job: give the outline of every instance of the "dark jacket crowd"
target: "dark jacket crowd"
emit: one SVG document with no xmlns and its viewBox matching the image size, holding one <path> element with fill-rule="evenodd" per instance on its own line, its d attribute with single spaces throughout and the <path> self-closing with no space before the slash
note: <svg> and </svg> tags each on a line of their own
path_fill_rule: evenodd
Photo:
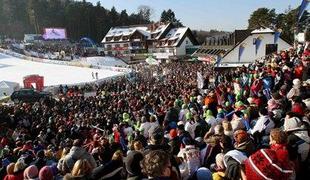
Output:
<svg viewBox="0 0 310 180">
<path fill-rule="evenodd" d="M 8 106 L 0 106 L 0 179 L 9 180 L 75 180 L 120 179 L 137 180 L 141 179 L 202 180 L 255 180 L 272 179 L 276 180 L 295 179 L 309 179 L 310 164 L 309 159 L 310 140 L 309 133 L 310 92 L 309 71 L 309 46 L 299 46 L 298 48 L 280 52 L 267 57 L 263 61 L 232 69 L 219 70 L 210 65 L 198 62 L 172 62 L 154 66 L 135 65 L 133 72 L 126 76 L 108 80 L 95 87 L 96 96 L 85 97 L 81 88 L 60 87 L 55 99 L 47 99 L 34 103 L 21 103 Z M 197 81 L 197 71 L 204 78 Z"/>
</svg>

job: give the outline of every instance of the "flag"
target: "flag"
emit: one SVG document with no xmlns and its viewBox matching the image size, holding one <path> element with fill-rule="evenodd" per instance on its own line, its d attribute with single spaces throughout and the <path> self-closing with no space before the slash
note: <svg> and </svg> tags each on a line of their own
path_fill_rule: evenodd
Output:
<svg viewBox="0 0 310 180">
<path fill-rule="evenodd" d="M 244 42 L 243 45 L 242 43 L 239 47 L 239 51 L 238 60 L 240 62 L 241 57 L 243 53 L 245 46 Z"/>
<path fill-rule="evenodd" d="M 202 89 L 204 85 L 204 82 L 203 77 L 200 72 L 197 72 L 197 81 L 198 89 Z"/>
<path fill-rule="evenodd" d="M 277 44 L 277 42 L 281 34 L 282 30 L 280 29 L 279 29 L 275 31 L 274 38 L 274 44 Z"/>
<path fill-rule="evenodd" d="M 299 22 L 302 16 L 308 5 L 310 1 L 310 0 L 303 0 L 302 3 L 299 8 L 298 16 L 297 20 L 298 19 L 297 21 Z"/>
<path fill-rule="evenodd" d="M 216 63 L 215 63 L 218 68 L 222 60 L 222 54 L 218 54 L 220 55 L 217 55 Z"/>
<path fill-rule="evenodd" d="M 255 43 L 255 53 L 257 56 L 257 53 L 263 38 L 261 37 L 263 36 L 258 36 L 260 37 L 256 38 Z"/>
</svg>

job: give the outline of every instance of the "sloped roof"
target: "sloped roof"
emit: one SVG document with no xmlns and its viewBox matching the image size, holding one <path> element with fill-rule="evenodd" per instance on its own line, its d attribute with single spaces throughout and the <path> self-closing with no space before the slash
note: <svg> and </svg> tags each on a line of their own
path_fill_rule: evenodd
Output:
<svg viewBox="0 0 310 180">
<path fill-rule="evenodd" d="M 179 28 L 173 28 L 168 31 L 165 36 L 160 39 L 161 40 L 175 40 L 177 41 L 173 43 L 175 44 L 172 44 L 172 46 L 177 46 L 185 34 L 186 32 L 189 28 L 185 27 L 181 27 Z"/>
<path fill-rule="evenodd" d="M 135 31 L 138 31 L 145 36 L 148 37 L 150 36 L 150 33 L 146 30 L 149 29 L 145 26 L 135 26 L 133 27 L 128 26 L 124 27 L 115 27 L 110 29 L 103 39 L 102 42 L 106 42 L 106 38 L 108 37 L 121 36 L 128 36 L 132 35 Z"/>
<path fill-rule="evenodd" d="M 263 28 L 253 30 L 251 33 L 251 34 L 255 34 L 270 33 L 274 33 L 275 31 L 269 28 L 265 28 L 261 27 Z"/>
<path fill-rule="evenodd" d="M 158 33 L 160 33 L 154 38 L 157 39 L 161 38 L 161 37 L 163 34 L 167 29 L 170 25 L 170 23 L 167 24 L 164 24 L 159 26 L 155 31 L 151 32 L 152 34 L 155 33 L 153 34 Z"/>
<path fill-rule="evenodd" d="M 1 81 L 0 84 L 0 88 L 3 89 L 14 87 L 18 86 L 19 84 L 15 82 L 5 81 Z"/>
</svg>

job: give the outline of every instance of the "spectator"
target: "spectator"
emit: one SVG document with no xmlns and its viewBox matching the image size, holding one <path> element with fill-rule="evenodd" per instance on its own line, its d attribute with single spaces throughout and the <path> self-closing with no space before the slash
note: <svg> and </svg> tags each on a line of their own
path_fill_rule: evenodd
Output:
<svg viewBox="0 0 310 180">
<path fill-rule="evenodd" d="M 169 156 L 167 153 L 161 150 L 153 150 L 155 151 L 151 151 L 147 154 L 145 156 L 141 163 L 142 171 L 144 173 L 147 175 L 148 179 L 159 180 L 159 179 L 163 180 L 167 179 L 168 180 L 171 175 L 171 164 Z"/>
<path fill-rule="evenodd" d="M 261 149 L 252 155 L 244 162 L 245 166 L 245 170 L 246 176 L 248 180 L 267 179 L 273 179 L 277 180 L 288 179 L 294 179 L 294 172 L 293 163 L 289 160 L 288 156 L 288 152 L 286 148 L 286 143 L 287 141 L 285 133 L 279 129 L 272 129 L 270 135 L 270 141 L 271 149 Z"/>
<path fill-rule="evenodd" d="M 64 180 L 71 180 L 75 179 L 84 180 L 90 179 L 90 175 L 92 170 L 90 163 L 85 159 L 81 159 L 77 161 L 76 161 L 72 170 L 70 174 L 66 174 L 64 177 Z"/>
</svg>

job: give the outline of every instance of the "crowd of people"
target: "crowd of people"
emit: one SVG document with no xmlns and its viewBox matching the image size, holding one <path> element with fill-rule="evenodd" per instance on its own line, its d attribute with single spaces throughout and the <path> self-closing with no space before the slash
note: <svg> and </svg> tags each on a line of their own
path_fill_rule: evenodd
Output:
<svg viewBox="0 0 310 180">
<path fill-rule="evenodd" d="M 68 57 L 72 57 L 72 60 L 75 55 L 77 50 L 76 49 L 73 45 L 69 45 L 69 44 L 64 45 L 60 42 L 53 44 L 46 44 L 48 45 L 42 44 L 34 43 L 30 45 L 25 46 L 25 48 L 24 50 L 31 52 L 31 51 L 35 52 L 39 54 L 51 54 L 56 55 L 56 53 L 58 57 L 56 58 L 61 59 L 65 59 L 66 55 Z"/>
<path fill-rule="evenodd" d="M 87 48 L 82 45 L 83 44 L 77 43 L 72 43 L 68 41 L 50 41 L 52 42 L 46 41 L 29 43 L 25 43 L 21 41 L 13 40 L 11 41 L 6 41 L 0 42 L 0 48 L 9 49 L 17 53 L 29 56 L 48 59 L 57 60 L 64 60 L 68 61 L 80 58 L 81 57 L 85 57 L 93 55 L 97 55 L 98 53 L 96 48 Z"/>
<path fill-rule="evenodd" d="M 136 71 L 129 76 L 108 80 L 96 88 L 96 96 L 84 97 L 80 90 L 61 86 L 56 100 L 49 99 L 31 104 L 23 103 L 0 107 L 1 124 L 0 129 L 0 178 L 7 180 L 36 179 L 45 180 L 62 179 L 66 180 L 77 179 L 81 180 L 88 179 L 124 179 L 133 180 L 146 179 L 179 180 L 183 179 L 216 180 L 309 179 L 309 120 L 310 83 L 309 79 L 309 48 L 301 45 L 296 49 L 292 49 L 275 54 L 264 61 L 254 63 L 247 67 L 217 71 L 210 65 L 194 62 L 173 62 L 150 67 L 139 65 L 135 66 Z M 197 86 L 197 71 L 203 75 L 204 81 L 201 90 Z"/>
</svg>

